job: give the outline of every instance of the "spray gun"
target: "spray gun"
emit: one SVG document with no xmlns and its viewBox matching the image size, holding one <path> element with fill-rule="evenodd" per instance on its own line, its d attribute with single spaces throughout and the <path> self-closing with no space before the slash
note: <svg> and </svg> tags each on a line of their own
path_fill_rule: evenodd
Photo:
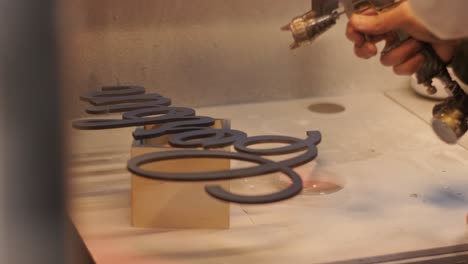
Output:
<svg viewBox="0 0 468 264">
<path fill-rule="evenodd" d="M 433 84 L 433 78 L 439 79 L 444 85 L 449 97 L 433 108 L 433 113 L 432 126 L 436 134 L 444 141 L 450 144 L 454 144 L 468 131 L 468 97 L 460 87 L 458 83 L 452 79 L 447 69 L 447 65 L 440 59 L 430 44 L 424 44 L 424 48 L 422 52 L 425 58 L 425 61 L 416 74 L 417 79 L 419 84 L 423 84 L 427 89 L 427 94 L 433 94 L 437 92 L 437 88 Z M 290 46 L 291 50 L 298 48 L 304 44 L 312 42 L 319 36 L 335 25 L 338 19 L 345 13 L 348 17 L 355 13 L 362 13 L 372 9 L 375 12 L 383 12 L 400 4 L 403 0 L 312 0 L 312 10 L 304 14 L 293 19 L 292 22 L 283 27 L 282 30 L 291 31 L 294 41 Z M 389 37 L 392 41 L 388 43 L 382 52 L 384 54 L 398 47 L 411 37 L 401 30 L 395 30 Z M 339 2 L 342 4 L 342 10 L 340 10 Z M 369 39 L 370 35 L 365 37 Z"/>
</svg>

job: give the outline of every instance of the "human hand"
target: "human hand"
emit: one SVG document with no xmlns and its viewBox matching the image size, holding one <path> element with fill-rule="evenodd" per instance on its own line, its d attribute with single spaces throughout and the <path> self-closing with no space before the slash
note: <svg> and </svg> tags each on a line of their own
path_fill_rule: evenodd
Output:
<svg viewBox="0 0 468 264">
<path fill-rule="evenodd" d="M 423 42 L 430 43 L 441 59 L 445 62 L 450 62 L 460 41 L 453 40 L 442 40 L 438 38 L 420 23 L 414 15 L 408 3 L 406 1 L 391 9 L 378 14 L 369 12 L 362 14 L 353 14 L 350 19 L 347 26 L 346 33 L 347 38 L 354 43 L 354 50 L 356 55 L 361 58 L 368 59 L 377 55 L 378 51 L 376 43 L 386 39 L 387 45 L 391 45 L 391 32 L 398 29 L 403 31 L 410 35 L 413 39 L 408 40 L 398 47 L 385 54 L 381 55 L 380 62 L 386 66 L 393 67 L 394 72 L 399 75 L 410 75 L 416 72 L 424 62 L 425 58 L 421 52 L 423 48 Z M 363 34 L 372 36 L 368 42 Z"/>
</svg>

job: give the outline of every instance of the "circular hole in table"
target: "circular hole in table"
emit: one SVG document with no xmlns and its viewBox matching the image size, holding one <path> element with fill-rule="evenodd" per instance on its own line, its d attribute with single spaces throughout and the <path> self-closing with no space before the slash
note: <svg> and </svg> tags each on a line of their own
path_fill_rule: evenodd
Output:
<svg viewBox="0 0 468 264">
<path fill-rule="evenodd" d="M 335 114 L 340 113 L 345 111 L 347 109 L 343 106 L 338 104 L 332 103 L 314 103 L 308 106 L 308 110 L 315 113 L 326 114 Z"/>
</svg>

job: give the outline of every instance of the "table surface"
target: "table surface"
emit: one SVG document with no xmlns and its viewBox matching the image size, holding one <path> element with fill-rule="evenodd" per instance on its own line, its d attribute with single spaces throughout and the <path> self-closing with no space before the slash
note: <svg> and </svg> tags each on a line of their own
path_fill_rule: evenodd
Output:
<svg viewBox="0 0 468 264">
<path fill-rule="evenodd" d="M 323 136 L 318 158 L 297 170 L 307 180 L 318 180 L 336 183 L 344 188 L 336 192 L 321 194 L 309 188 L 297 197 L 281 203 L 265 205 L 231 205 L 231 228 L 226 230 L 179 230 L 134 228 L 130 224 L 130 175 L 126 170 L 132 129 L 124 129 L 101 131 L 70 131 L 70 213 L 79 233 L 96 263 L 301 263 L 371 263 L 423 256 L 436 252 L 445 253 L 467 250 L 468 236 L 465 216 L 468 211 L 468 151 L 459 145 L 449 146 L 439 141 L 425 121 L 401 105 L 395 96 L 374 93 L 352 96 L 314 98 L 287 101 L 201 108 L 197 110 L 197 114 L 230 119 L 232 128 L 245 131 L 250 135 L 278 134 L 304 138 L 308 130 L 320 130 Z M 233 192 L 260 194 L 277 187 L 281 182 L 277 174 L 233 181 Z M 307 109 L 310 104 L 323 102 L 343 105 L 346 111 L 334 114 L 313 113 Z"/>
</svg>

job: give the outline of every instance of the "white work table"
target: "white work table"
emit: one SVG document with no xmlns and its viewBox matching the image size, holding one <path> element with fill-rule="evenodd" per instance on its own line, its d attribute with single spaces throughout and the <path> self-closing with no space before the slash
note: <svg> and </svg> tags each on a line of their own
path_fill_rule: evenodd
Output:
<svg viewBox="0 0 468 264">
<path fill-rule="evenodd" d="M 250 135 L 284 135 L 305 138 L 308 130 L 322 131 L 323 142 L 318 146 L 319 154 L 315 161 L 297 170 L 308 178 L 318 178 L 342 185 L 343 189 L 334 193 L 322 195 L 308 191 L 286 202 L 264 205 L 231 205 L 231 228 L 224 230 L 178 230 L 133 228 L 130 223 L 130 175 L 125 169 L 129 155 L 132 129 L 97 131 L 71 131 L 70 190 L 70 209 L 73 222 L 96 263 L 166 263 L 170 264 L 195 263 L 207 264 L 234 263 L 326 263 L 330 262 L 353 263 L 372 263 L 426 257 L 432 254 L 446 254 L 468 251 L 468 230 L 465 217 L 468 212 L 468 151 L 459 145 L 450 146 L 438 140 L 427 123 L 395 101 L 382 93 L 360 95 L 320 98 L 252 104 L 213 107 L 196 109 L 198 115 L 230 119 L 232 128 L 245 131 Z M 259 194 L 278 185 L 278 175 L 272 175 L 233 181 L 233 192 Z M 322 114 L 309 112 L 308 105 L 320 102 L 334 103 L 344 106 L 346 111 L 335 114 Z M 173 98 L 177 107 L 177 98 Z"/>
</svg>

